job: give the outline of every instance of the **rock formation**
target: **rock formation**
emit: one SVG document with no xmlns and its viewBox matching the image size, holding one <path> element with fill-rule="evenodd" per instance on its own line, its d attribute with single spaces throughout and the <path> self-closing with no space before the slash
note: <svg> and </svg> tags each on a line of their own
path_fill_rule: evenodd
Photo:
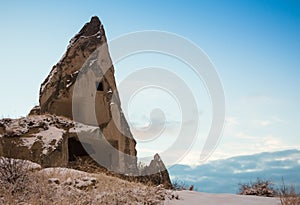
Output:
<svg viewBox="0 0 300 205">
<path fill-rule="evenodd" d="M 57 117 L 50 115 L 40 115 L 38 116 L 30 116 L 18 119 L 4 119 L 0 120 L 0 156 L 10 157 L 18 159 L 26 159 L 39 164 L 44 167 L 59 166 L 67 166 L 69 157 L 68 154 L 68 138 L 70 137 L 69 130 L 73 126 L 73 122 L 63 117 Z"/>
<path fill-rule="evenodd" d="M 155 184 L 160 184 L 164 185 L 164 187 L 168 188 L 172 188 L 172 184 L 170 182 L 170 178 L 167 170 L 163 162 L 158 154 L 155 154 L 154 158 L 150 163 L 148 167 L 147 165 L 143 171 L 143 175 L 148 176 L 149 176 L 153 179 L 151 181 Z"/>
<path fill-rule="evenodd" d="M 4 119 L 0 120 L 0 156 L 9 157 L 19 159 L 25 159 L 39 164 L 43 167 L 66 167 L 70 161 L 72 161 L 79 157 L 89 156 L 89 155 L 78 139 L 78 135 L 83 135 L 89 139 L 96 135 L 100 135 L 101 131 L 99 127 L 80 124 L 75 125 L 73 121 L 67 118 L 48 114 L 42 115 L 31 115 L 18 119 Z M 114 171 L 119 168 L 120 164 L 118 159 L 114 159 L 113 163 L 108 161 L 105 167 Z M 108 153 L 103 153 L 105 159 L 107 159 Z M 125 164 L 123 168 L 128 168 Z"/>
<path fill-rule="evenodd" d="M 91 21 L 84 26 L 70 41 L 66 52 L 61 59 L 52 69 L 50 73 L 42 84 L 40 90 L 39 106 L 33 107 L 28 116 L 18 119 L 0 119 L 0 156 L 29 160 L 37 163 L 44 167 L 51 167 L 56 166 L 65 167 L 70 160 L 74 160 L 78 156 L 90 156 L 94 153 L 87 153 L 86 148 L 98 143 L 99 147 L 94 151 L 104 159 L 104 167 L 122 173 L 129 173 L 123 170 L 132 170 L 138 174 L 136 158 L 136 142 L 131 134 L 129 126 L 123 114 L 114 76 L 114 68 L 109 53 L 103 26 L 97 17 L 92 17 Z M 158 172 L 151 180 L 156 184 L 164 184 L 171 186 L 167 170 L 157 154 L 147 169 L 143 174 L 152 174 Z M 113 149 L 119 151 L 112 156 L 111 150 L 102 146 L 105 140 Z M 82 141 L 79 136 L 84 137 Z"/>
<path fill-rule="evenodd" d="M 104 29 L 98 17 L 92 17 L 91 21 L 84 26 L 71 40 L 66 52 L 59 62 L 54 66 L 46 79 L 42 84 L 40 90 L 40 114 L 48 113 L 66 117 L 70 119 L 74 118 L 73 114 L 75 109 L 78 116 L 75 120 L 87 125 L 99 126 L 106 139 L 113 147 L 127 155 L 136 156 L 136 152 L 135 147 L 136 143 L 131 133 L 126 120 L 121 110 L 120 100 L 118 94 L 114 77 L 114 69 L 108 51 Z M 120 156 L 119 162 L 121 168 L 126 163 L 124 157 Z M 75 94 L 74 90 L 76 79 L 80 88 Z M 84 77 L 89 77 L 86 81 L 80 80 Z M 107 155 L 110 153 L 102 153 Z"/>
</svg>

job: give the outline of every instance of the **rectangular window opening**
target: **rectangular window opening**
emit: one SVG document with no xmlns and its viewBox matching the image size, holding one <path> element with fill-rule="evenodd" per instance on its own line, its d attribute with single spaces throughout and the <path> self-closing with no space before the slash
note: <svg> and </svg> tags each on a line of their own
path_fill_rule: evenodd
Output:
<svg viewBox="0 0 300 205">
<path fill-rule="evenodd" d="M 97 91 L 104 91 L 103 84 L 101 81 L 95 86 L 97 87 Z"/>
</svg>

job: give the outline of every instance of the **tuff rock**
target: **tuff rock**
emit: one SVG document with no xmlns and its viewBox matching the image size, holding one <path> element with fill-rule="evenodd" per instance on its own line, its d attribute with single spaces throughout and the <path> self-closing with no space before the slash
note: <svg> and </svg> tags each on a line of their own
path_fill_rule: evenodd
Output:
<svg viewBox="0 0 300 205">
<path fill-rule="evenodd" d="M 31 112 L 36 113 L 41 112 L 41 114 L 48 113 L 66 117 L 70 119 L 74 118 L 73 114 L 75 109 L 78 117 L 75 120 L 87 125 L 97 126 L 101 129 L 101 133 L 113 147 L 126 155 L 136 156 L 136 143 L 131 133 L 127 122 L 123 114 L 114 76 L 114 69 L 109 55 L 104 28 L 98 17 L 92 17 L 91 21 L 84 26 L 70 41 L 69 45 L 66 52 L 58 63 L 52 69 L 50 73 L 41 86 L 40 91 L 40 111 L 36 108 Z M 114 161 L 119 161 L 119 165 L 114 164 L 121 169 L 125 167 L 127 163 L 135 164 L 134 157 L 131 157 L 131 162 L 127 162 L 123 155 L 116 159 L 111 159 Z M 79 89 L 76 93 L 74 91 L 77 81 Z M 87 80 L 81 80 L 87 77 Z M 102 153 L 108 155 L 110 153 Z"/>
<path fill-rule="evenodd" d="M 121 108 L 121 104 L 114 76 L 114 68 L 109 53 L 104 28 L 98 17 L 92 17 L 90 21 L 70 40 L 67 50 L 58 63 L 54 65 L 50 73 L 40 87 L 39 106 L 35 106 L 30 112 L 28 116 L 18 119 L 4 119 L 0 120 L 0 156 L 29 160 L 37 163 L 44 167 L 51 167 L 55 166 L 66 167 L 70 160 L 74 160 L 77 156 L 88 155 L 79 140 L 78 135 L 82 132 L 88 143 L 93 144 L 93 139 L 89 136 L 93 136 L 97 133 L 98 138 L 105 139 L 111 146 L 122 154 L 113 156 L 105 149 L 101 149 L 101 154 L 106 160 L 107 165 L 111 164 L 113 170 L 123 170 L 130 169 L 137 172 L 136 152 L 135 148 L 136 144 Z M 170 180 L 167 171 L 158 154 L 145 172 L 153 173 L 153 170 L 159 172 L 155 177 L 157 183 L 164 183 L 170 186 Z"/>
<path fill-rule="evenodd" d="M 145 167 L 143 171 L 143 175 L 150 176 L 151 178 L 152 183 L 157 184 L 155 185 L 160 185 L 160 184 L 164 185 L 165 188 L 172 188 L 172 186 L 170 178 L 167 170 L 163 162 L 158 154 L 155 154 L 154 158 L 151 161 L 149 165 Z"/>
<path fill-rule="evenodd" d="M 67 118 L 52 116 L 54 115 L 33 115 L 31 116 L 25 117 L 18 119 L 4 119 L 0 120 L 0 156 L 3 156 L 18 159 L 25 159 L 39 164 L 44 167 L 55 166 L 67 166 L 69 156 L 68 155 L 68 140 L 69 134 L 68 129 L 73 127 L 73 122 Z"/>
</svg>

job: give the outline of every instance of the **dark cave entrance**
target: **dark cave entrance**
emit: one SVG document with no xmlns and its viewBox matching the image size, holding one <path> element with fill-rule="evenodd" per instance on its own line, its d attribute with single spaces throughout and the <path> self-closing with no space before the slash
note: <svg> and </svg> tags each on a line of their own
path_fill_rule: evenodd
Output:
<svg viewBox="0 0 300 205">
<path fill-rule="evenodd" d="M 88 160 L 92 160 L 93 163 L 97 166 L 103 167 L 108 169 L 109 170 L 117 170 L 119 167 L 119 141 L 117 140 L 109 140 L 97 141 L 93 145 L 79 141 L 77 137 L 70 137 L 68 140 L 68 146 L 69 164 L 72 165 L 76 165 L 77 162 Z M 89 155 L 92 155 L 97 158 L 97 163 L 93 158 Z M 96 146 L 98 151 L 97 154 L 94 149 L 92 148 Z M 84 149 L 86 148 L 89 152 L 89 153 Z"/>
<path fill-rule="evenodd" d="M 96 84 L 97 90 L 98 91 L 104 91 L 104 89 L 102 81 L 100 81 L 100 82 Z"/>
<path fill-rule="evenodd" d="M 69 161 L 74 161 L 79 157 L 89 156 L 89 153 L 87 153 L 84 147 L 85 145 L 85 147 L 89 148 L 90 151 L 92 149 L 91 146 L 92 145 L 86 144 L 82 145 L 82 144 L 79 140 L 74 137 L 72 137 L 68 139 L 68 141 Z"/>
</svg>

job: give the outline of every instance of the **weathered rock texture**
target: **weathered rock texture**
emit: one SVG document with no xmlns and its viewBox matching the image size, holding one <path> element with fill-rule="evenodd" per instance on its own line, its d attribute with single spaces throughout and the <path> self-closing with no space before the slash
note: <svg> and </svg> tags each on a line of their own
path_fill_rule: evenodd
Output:
<svg viewBox="0 0 300 205">
<path fill-rule="evenodd" d="M 158 154 L 155 154 L 154 159 L 150 162 L 149 166 L 146 166 L 142 172 L 143 172 L 143 175 L 148 176 L 150 176 L 152 179 L 152 183 L 157 184 L 162 184 L 167 188 L 172 188 L 171 180 L 170 179 L 169 174 L 163 162 Z"/>
<path fill-rule="evenodd" d="M 18 119 L 4 119 L 0 120 L 0 156 L 10 157 L 12 158 L 29 160 L 38 163 L 44 167 L 55 166 L 67 166 L 69 157 L 68 154 L 68 137 L 70 137 L 69 130 L 73 126 L 73 122 L 65 118 L 52 116 L 52 115 L 34 115 Z"/>
<path fill-rule="evenodd" d="M 87 153 L 83 146 L 82 141 L 88 146 L 98 143 L 97 148 L 101 155 L 108 170 L 121 171 L 120 173 L 129 173 L 123 170 L 134 170 L 130 173 L 139 173 L 136 161 L 136 144 L 122 111 L 119 97 L 114 77 L 114 69 L 109 54 L 103 27 L 98 17 L 92 17 L 91 21 L 84 26 L 77 35 L 72 38 L 66 52 L 59 62 L 53 67 L 50 73 L 40 87 L 40 105 L 33 108 L 27 117 L 16 119 L 0 119 L 0 156 L 29 160 L 37 163 L 44 167 L 66 167 L 70 161 L 82 156 L 89 157 L 94 153 Z M 154 184 L 163 184 L 167 187 L 171 186 L 168 172 L 157 154 L 150 165 L 143 171 L 143 175 L 151 174 L 150 178 L 145 176 L 134 178 L 146 183 L 150 181 Z M 112 155 L 111 151 L 101 146 L 104 141 L 109 143 L 114 150 L 118 150 L 117 154 Z M 78 87 L 80 88 L 78 92 L 73 92 Z M 85 140 L 78 138 L 83 135 Z"/>
<path fill-rule="evenodd" d="M 115 170 L 120 167 L 119 159 L 111 158 L 112 162 L 108 161 L 109 153 L 105 153 L 105 146 L 101 146 L 102 140 L 97 139 L 99 136 L 104 138 L 99 127 L 86 125 L 77 123 L 76 124 L 71 120 L 67 118 L 48 114 L 43 115 L 31 115 L 18 119 L 4 119 L 0 120 L 0 156 L 9 157 L 19 159 L 25 159 L 39 164 L 43 167 L 66 167 L 70 161 L 74 161 L 78 157 L 87 157 L 93 155 L 93 153 L 87 153 L 78 138 L 78 135 L 83 135 L 87 138 L 86 142 L 89 142 L 90 145 L 97 143 L 97 148 L 103 149 L 103 158 L 107 160 L 101 160 L 101 165 L 110 170 Z M 126 164 L 123 168 L 128 168 Z"/>
<path fill-rule="evenodd" d="M 104 29 L 98 17 L 92 17 L 91 21 L 84 26 L 77 35 L 72 38 L 66 52 L 59 62 L 54 66 L 46 79 L 42 84 L 40 90 L 40 110 L 41 114 L 48 113 L 66 117 L 73 120 L 72 105 L 78 116 L 75 120 L 79 120 L 81 123 L 100 127 L 101 131 L 109 143 L 118 150 L 130 156 L 136 156 L 136 152 L 135 147 L 136 143 L 131 133 L 126 120 L 122 112 L 119 98 L 114 76 L 114 69 L 108 51 Z M 123 155 L 118 159 L 120 168 L 125 166 L 126 163 Z M 75 97 L 73 94 L 76 79 L 80 88 Z M 80 74 L 89 79 L 85 81 L 81 80 L 83 78 Z M 33 114 L 39 111 L 33 110 Z M 108 156 L 109 153 L 102 153 Z M 74 100 L 80 104 L 74 103 Z"/>
</svg>

